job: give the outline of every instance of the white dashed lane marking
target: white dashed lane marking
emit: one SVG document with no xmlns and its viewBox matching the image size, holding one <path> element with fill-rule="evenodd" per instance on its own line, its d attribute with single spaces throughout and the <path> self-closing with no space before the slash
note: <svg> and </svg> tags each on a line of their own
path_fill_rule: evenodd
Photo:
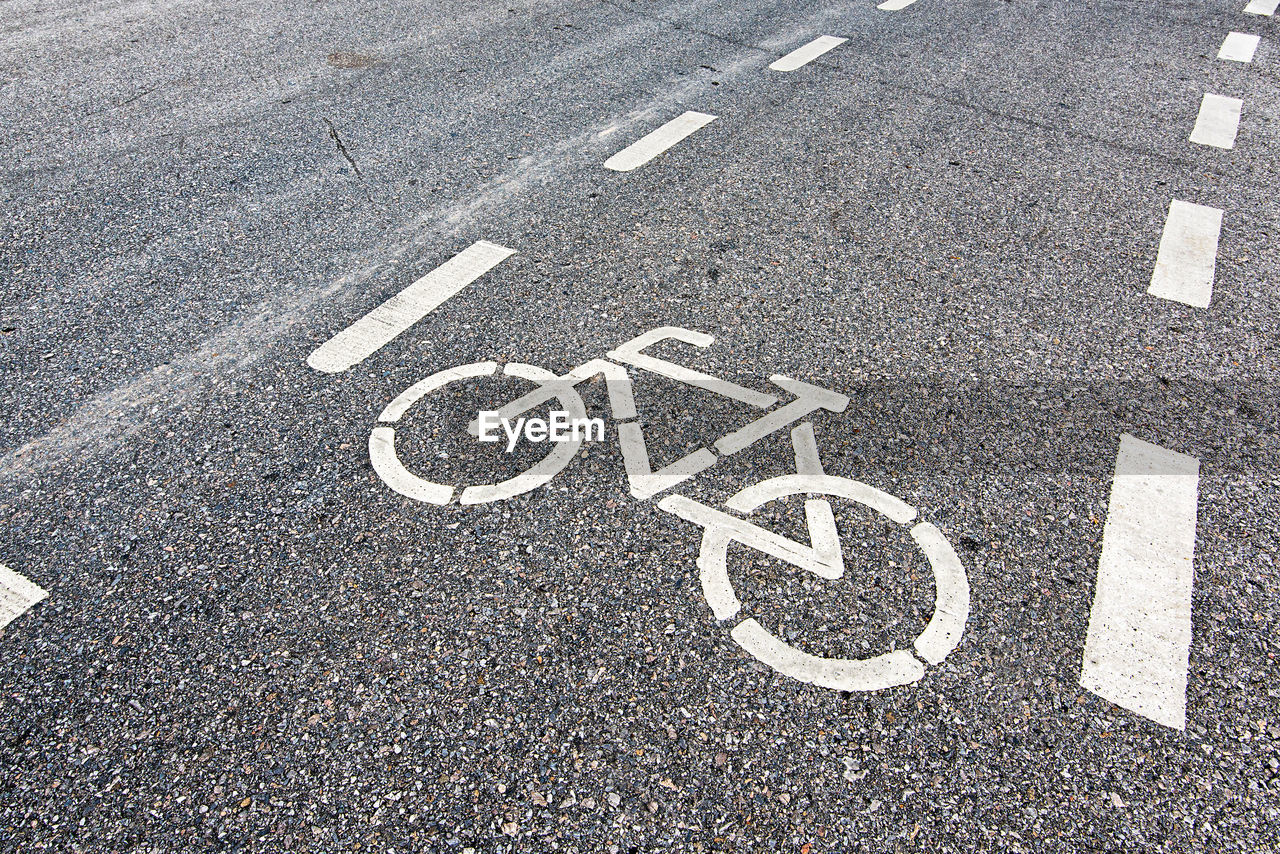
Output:
<svg viewBox="0 0 1280 854">
<path fill-rule="evenodd" d="M 1191 616 L 1199 462 L 1195 459 L 1125 435 L 1121 439 L 1104 532 L 1097 579 L 1080 676 L 1081 687 L 1163 725 L 1179 729 L 1185 728 L 1187 674 L 1192 626 Z"/>
<path fill-rule="evenodd" d="M 716 119 L 716 116 L 693 111 L 688 111 L 670 121 L 643 137 L 605 161 L 604 167 L 616 171 L 630 171 L 648 162 L 688 136 Z"/>
<path fill-rule="evenodd" d="M 913 4 L 917 0 L 887 0 L 876 7 L 881 10 L 891 11 L 895 11 L 903 9 Z"/>
<path fill-rule="evenodd" d="M 1226 149 L 1233 149 L 1239 124 L 1243 102 L 1239 99 L 1212 94 L 1204 94 L 1196 123 L 1190 136 L 1190 142 Z"/>
<path fill-rule="evenodd" d="M 1156 263 L 1148 293 L 1154 296 L 1201 308 L 1208 308 L 1211 299 L 1219 235 L 1223 213 L 1220 209 L 1192 204 L 1175 199 L 1171 201 L 1166 223 L 1160 242 Z"/>
<path fill-rule="evenodd" d="M 48 593 L 34 583 L 0 563 L 0 630 L 30 608 L 47 597 Z"/>
<path fill-rule="evenodd" d="M 791 52 L 770 64 L 769 68 L 774 71 L 785 72 L 795 71 L 820 56 L 848 40 L 843 38 L 824 35 Z"/>
<path fill-rule="evenodd" d="M 1251 63 L 1259 42 L 1259 36 L 1232 31 L 1227 35 L 1217 55 L 1218 59 L 1246 63 Z"/>
<path fill-rule="evenodd" d="M 1272 16 L 1280 4 L 1280 0 L 1251 0 L 1244 10 L 1245 13 L 1264 16 Z"/>
<path fill-rule="evenodd" d="M 484 241 L 479 241 L 433 270 L 325 342 L 308 356 L 307 363 L 313 369 L 327 373 L 339 373 L 359 363 L 384 346 L 447 300 L 511 255 L 515 251 Z"/>
</svg>

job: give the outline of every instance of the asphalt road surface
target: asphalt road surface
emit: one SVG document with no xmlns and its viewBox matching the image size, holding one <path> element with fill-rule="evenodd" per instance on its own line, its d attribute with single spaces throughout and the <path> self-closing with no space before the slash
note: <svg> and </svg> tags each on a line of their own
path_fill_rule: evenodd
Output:
<svg viewBox="0 0 1280 854">
<path fill-rule="evenodd" d="M 0 850 L 34 852 L 1263 851 L 1280 851 L 1280 614 L 1275 557 L 1280 543 L 1280 203 L 1280 33 L 1274 0 L 923 0 L 910 4 L 757 0 L 466 2 L 7 0 L 0 4 L 0 731 Z M 596 359 L 507 423 L 576 411 L 605 422 L 602 441 L 478 443 L 466 424 Z"/>
</svg>

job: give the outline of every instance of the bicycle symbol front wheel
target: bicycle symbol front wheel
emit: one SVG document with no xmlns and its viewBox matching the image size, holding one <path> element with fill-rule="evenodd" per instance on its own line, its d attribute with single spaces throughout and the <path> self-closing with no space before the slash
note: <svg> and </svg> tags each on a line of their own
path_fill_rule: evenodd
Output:
<svg viewBox="0 0 1280 854">
<path fill-rule="evenodd" d="M 937 665 L 959 644 L 970 608 L 970 591 L 964 567 L 941 531 L 929 522 L 917 522 L 908 529 L 911 537 L 929 562 L 935 582 L 934 614 L 913 644 L 916 655 L 907 650 L 898 650 L 866 659 L 829 658 L 811 655 L 774 635 L 751 616 L 741 618 L 742 606 L 730 580 L 727 562 L 729 544 L 737 538 L 727 526 L 706 526 L 698 560 L 702 590 L 717 620 L 737 620 L 729 635 L 747 652 L 780 673 L 817 686 L 846 691 L 876 690 L 917 682 L 924 674 L 923 661 Z M 832 496 L 862 504 L 900 525 L 910 525 L 918 516 L 915 508 L 860 481 L 825 475 L 790 475 L 772 478 L 739 491 L 725 503 L 730 509 L 748 514 L 768 502 L 800 494 Z"/>
</svg>

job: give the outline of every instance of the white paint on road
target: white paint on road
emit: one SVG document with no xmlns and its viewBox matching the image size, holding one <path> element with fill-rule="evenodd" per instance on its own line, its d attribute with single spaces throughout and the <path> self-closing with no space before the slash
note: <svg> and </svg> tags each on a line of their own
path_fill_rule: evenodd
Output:
<svg viewBox="0 0 1280 854">
<path fill-rule="evenodd" d="M 918 681 L 924 674 L 923 665 L 908 652 L 901 650 L 862 660 L 820 658 L 806 653 L 779 639 L 765 629 L 755 620 L 749 618 L 740 623 L 729 633 L 739 645 L 762 662 L 779 672 L 805 683 L 840 691 L 867 691 L 884 689 Z"/>
<path fill-rule="evenodd" d="M 658 508 L 705 528 L 697 563 L 704 595 L 717 619 L 738 621 L 730 634 L 745 650 L 779 672 L 813 685 L 847 691 L 876 690 L 914 682 L 923 676 L 923 666 L 909 651 L 901 650 L 863 660 L 816 657 L 773 635 L 754 619 L 740 617 L 743 606 L 734 589 L 728 570 L 728 548 L 733 541 L 833 581 L 843 576 L 843 558 L 834 516 L 828 501 L 810 497 L 804 502 L 811 544 L 799 543 L 678 494 L 661 499 Z M 910 532 L 932 567 L 936 589 L 935 614 L 914 645 L 919 656 L 930 663 L 939 663 L 958 645 L 969 611 L 969 588 L 964 568 L 941 532 L 931 524 L 919 523 Z M 769 479 L 739 491 L 724 504 L 738 513 L 749 513 L 769 501 L 800 494 L 837 496 L 859 502 L 905 525 L 916 518 L 916 509 L 896 498 L 855 480 L 812 473 L 803 473 Z M 801 424 L 793 432 L 798 467 L 808 470 L 817 464 L 816 454 L 807 447 L 812 431 Z"/>
<path fill-rule="evenodd" d="M 1280 0 L 1252 0 L 1244 9 L 1245 13 L 1263 16 L 1272 16 L 1280 4 Z"/>
<path fill-rule="evenodd" d="M 1201 308 L 1208 308 L 1211 299 L 1219 235 L 1223 213 L 1220 209 L 1192 204 L 1175 199 L 1171 201 L 1166 223 L 1160 242 L 1156 263 L 1148 293 L 1158 297 Z"/>
<path fill-rule="evenodd" d="M 717 459 L 715 454 L 704 448 L 692 452 L 656 471 L 652 470 L 646 442 L 641 425 L 634 421 L 618 423 L 619 438 L 631 495 L 637 499 L 644 500 L 673 487 L 714 465 Z"/>
<path fill-rule="evenodd" d="M 31 581 L 0 563 L 0 630 L 33 606 L 47 597 L 47 592 Z"/>
<path fill-rule="evenodd" d="M 1191 615 L 1199 464 L 1196 459 L 1125 435 L 1121 436 L 1080 678 L 1081 687 L 1167 727 L 1185 728 L 1187 674 L 1192 625 Z"/>
<path fill-rule="evenodd" d="M 781 72 L 792 72 L 802 67 L 818 57 L 847 41 L 845 38 L 824 35 L 819 37 L 775 61 L 769 65 L 769 69 Z"/>
<path fill-rule="evenodd" d="M 1217 56 L 1219 59 L 1244 63 L 1251 63 L 1259 43 L 1259 36 L 1232 31 L 1228 34 L 1223 43 Z"/>
<path fill-rule="evenodd" d="M 508 499 L 540 487 L 548 483 L 576 457 L 583 441 L 576 432 L 570 439 L 553 443 L 549 454 L 524 472 L 502 482 L 467 486 L 462 490 L 459 500 L 462 505 L 494 502 Z M 515 362 L 504 365 L 503 375 L 516 377 L 540 384 L 555 382 L 558 378 L 552 372 L 537 366 Z M 557 386 L 557 400 L 570 419 L 583 420 L 587 418 L 584 403 L 572 386 Z"/>
<path fill-rule="evenodd" d="M 327 373 L 339 373 L 361 362 L 401 334 L 418 321 L 512 254 L 513 250 L 484 241 L 478 241 L 415 282 L 318 347 L 306 360 L 313 369 Z"/>
<path fill-rule="evenodd" d="M 607 353 L 608 357 L 676 381 L 745 403 L 757 408 L 766 409 L 778 402 L 777 396 L 764 394 L 689 368 L 643 353 L 645 348 L 667 340 L 677 340 L 701 348 L 709 347 L 715 340 L 713 336 L 692 330 L 668 326 L 654 329 L 640 335 Z"/>
<path fill-rule="evenodd" d="M 643 137 L 605 161 L 604 167 L 616 171 L 630 171 L 648 162 L 688 136 L 715 120 L 716 116 L 694 111 L 687 111 L 680 116 L 670 121 Z"/>
<path fill-rule="evenodd" d="M 964 568 L 953 548 L 939 529 L 931 523 L 921 522 L 911 529 L 910 534 L 926 557 L 933 571 L 935 582 L 935 606 L 932 618 L 914 645 L 919 655 L 931 664 L 940 664 L 959 644 L 970 610 L 970 590 Z"/>
<path fill-rule="evenodd" d="M 847 396 L 814 385 L 775 374 L 769 380 L 794 395 L 795 399 L 785 405 L 766 414 L 718 440 L 714 446 L 720 454 L 727 456 L 738 452 L 775 431 L 798 421 L 820 408 L 836 413 L 842 412 L 851 401 Z"/>
<path fill-rule="evenodd" d="M 819 476 L 824 474 L 817 447 L 815 433 L 811 422 L 804 422 L 792 429 L 791 434 L 797 474 Z"/>
<path fill-rule="evenodd" d="M 917 0 L 887 0 L 876 7 L 881 10 L 892 11 L 897 11 L 905 8 L 913 4 Z"/>
<path fill-rule="evenodd" d="M 1196 123 L 1190 136 L 1190 142 L 1225 149 L 1233 149 L 1242 110 L 1242 100 L 1234 98 L 1207 93 L 1203 97 Z"/>
</svg>

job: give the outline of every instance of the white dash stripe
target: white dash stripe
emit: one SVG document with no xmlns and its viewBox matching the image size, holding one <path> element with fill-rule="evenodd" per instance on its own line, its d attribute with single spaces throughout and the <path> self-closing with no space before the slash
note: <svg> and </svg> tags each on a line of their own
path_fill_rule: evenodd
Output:
<svg viewBox="0 0 1280 854">
<path fill-rule="evenodd" d="M 716 116 L 694 111 L 688 111 L 668 122 L 630 145 L 604 162 L 604 167 L 616 171 L 630 171 L 644 164 L 665 151 L 686 137 L 715 120 Z"/>
<path fill-rule="evenodd" d="M 0 563 L 0 630 L 34 605 L 47 597 L 48 593 L 34 583 Z"/>
<path fill-rule="evenodd" d="M 886 2 L 880 4 L 876 7 L 881 10 L 891 11 L 895 11 L 903 9 L 913 4 L 917 0 L 886 0 Z"/>
<path fill-rule="evenodd" d="M 783 72 L 789 72 L 797 70 L 818 57 L 847 41 L 847 38 L 828 36 L 824 35 L 819 37 L 776 60 L 767 67 L 772 70 Z"/>
<path fill-rule="evenodd" d="M 1081 687 L 1167 727 L 1185 728 L 1187 674 L 1192 625 L 1191 616 L 1199 464 L 1197 460 L 1123 434 L 1118 453 L 1080 677 Z"/>
<path fill-rule="evenodd" d="M 1264 16 L 1272 16 L 1280 4 L 1280 0 L 1252 0 L 1244 9 L 1245 13 Z"/>
<path fill-rule="evenodd" d="M 1148 293 L 1154 296 L 1201 308 L 1207 308 L 1211 300 L 1218 243 L 1223 211 L 1215 208 L 1188 203 L 1176 199 L 1171 201 L 1167 219 L 1161 238 L 1156 263 Z"/>
<path fill-rule="evenodd" d="M 1217 55 L 1217 59 L 1246 63 L 1251 63 L 1259 43 L 1259 36 L 1232 31 L 1227 35 Z"/>
<path fill-rule="evenodd" d="M 1190 142 L 1226 149 L 1232 149 L 1234 145 L 1242 109 L 1242 100 L 1213 94 L 1206 93 L 1203 97 L 1196 123 L 1190 136 Z"/>
<path fill-rule="evenodd" d="M 484 241 L 478 241 L 424 276 L 325 342 L 308 357 L 307 364 L 316 370 L 328 373 L 339 373 L 364 360 L 464 288 L 515 252 L 510 249 Z"/>
</svg>

